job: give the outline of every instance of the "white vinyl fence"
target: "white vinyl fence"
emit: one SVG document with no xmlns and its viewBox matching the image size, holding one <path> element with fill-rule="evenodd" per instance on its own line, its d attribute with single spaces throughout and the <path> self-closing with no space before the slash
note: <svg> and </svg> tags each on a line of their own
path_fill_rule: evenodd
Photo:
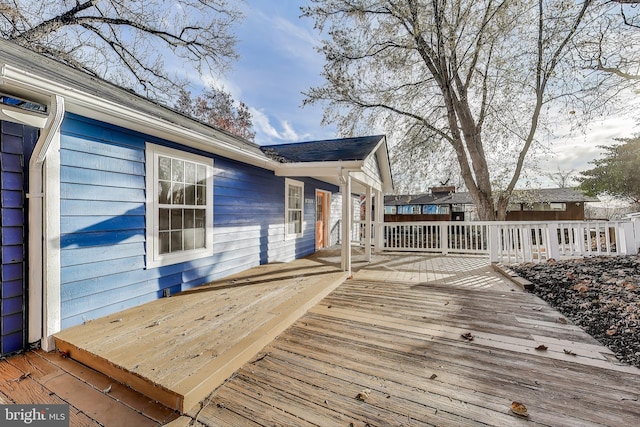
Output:
<svg viewBox="0 0 640 427">
<path fill-rule="evenodd" d="M 490 255 L 492 262 L 514 263 L 531 262 L 541 262 L 552 258 L 556 259 L 583 256 L 636 254 L 640 245 L 640 219 L 623 221 L 539 222 L 390 222 L 371 227 L 374 236 L 381 232 L 381 249 L 387 251 L 407 251 L 439 253 L 443 254 L 456 253 Z M 351 237 L 353 244 L 364 244 L 365 225 L 361 222 L 355 222 L 352 229 Z"/>
</svg>

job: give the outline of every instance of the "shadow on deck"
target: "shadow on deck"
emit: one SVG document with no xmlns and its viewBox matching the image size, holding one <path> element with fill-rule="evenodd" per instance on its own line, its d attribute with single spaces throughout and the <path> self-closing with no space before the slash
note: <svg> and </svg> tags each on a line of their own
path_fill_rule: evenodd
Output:
<svg viewBox="0 0 640 427">
<path fill-rule="evenodd" d="M 324 262 L 313 258 L 306 258 L 287 263 L 263 265 L 209 284 L 61 331 L 55 336 L 57 348 L 66 355 L 108 376 L 173 409 L 183 412 L 187 411 L 207 396 L 236 370 L 256 356 L 260 350 L 345 280 L 348 276 L 329 260 Z"/>
</svg>

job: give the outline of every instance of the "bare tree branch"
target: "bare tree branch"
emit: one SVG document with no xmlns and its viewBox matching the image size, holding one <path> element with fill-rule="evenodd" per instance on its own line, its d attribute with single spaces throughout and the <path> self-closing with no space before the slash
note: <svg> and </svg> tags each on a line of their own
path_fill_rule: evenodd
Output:
<svg viewBox="0 0 640 427">
<path fill-rule="evenodd" d="M 150 97 L 170 99 L 169 93 L 175 92 L 181 85 L 174 72 L 166 69 L 163 59 L 173 55 L 175 60 L 193 68 L 196 72 L 217 74 L 227 69 L 230 61 L 236 58 L 234 37 L 231 26 L 242 17 L 240 11 L 227 0 L 183 0 L 176 2 L 165 0 L 142 0 L 134 2 L 115 0 L 43 0 L 36 2 L 28 0 L 13 0 L 12 4 L 4 1 L 0 6 L 0 36 L 95 75 L 128 87 Z"/>
</svg>

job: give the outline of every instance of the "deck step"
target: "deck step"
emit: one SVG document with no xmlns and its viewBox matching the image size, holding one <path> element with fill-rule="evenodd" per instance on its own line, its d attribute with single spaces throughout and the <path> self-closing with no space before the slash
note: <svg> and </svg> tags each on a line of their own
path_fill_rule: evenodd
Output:
<svg viewBox="0 0 640 427">
<path fill-rule="evenodd" d="M 155 301 L 65 330 L 55 335 L 57 349 L 72 358 L 96 370 L 181 413 L 187 412 L 206 397 L 243 365 L 256 357 L 263 348 L 322 299 L 347 279 L 347 273 L 309 259 L 301 259 L 291 263 L 260 266 L 221 281 Z"/>
</svg>

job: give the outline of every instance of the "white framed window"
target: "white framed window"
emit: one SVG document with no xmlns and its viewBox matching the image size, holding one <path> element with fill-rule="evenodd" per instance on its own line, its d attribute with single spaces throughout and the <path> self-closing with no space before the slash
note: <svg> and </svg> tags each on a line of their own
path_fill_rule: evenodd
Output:
<svg viewBox="0 0 640 427">
<path fill-rule="evenodd" d="M 285 179 L 285 234 L 287 238 L 301 237 L 303 233 L 304 205 L 304 183 L 302 182 L 290 179 Z"/>
<path fill-rule="evenodd" d="M 154 267 L 187 261 L 213 255 L 213 159 L 149 143 L 146 147 L 146 189 L 147 193 L 146 214 L 147 267 Z"/>
</svg>

